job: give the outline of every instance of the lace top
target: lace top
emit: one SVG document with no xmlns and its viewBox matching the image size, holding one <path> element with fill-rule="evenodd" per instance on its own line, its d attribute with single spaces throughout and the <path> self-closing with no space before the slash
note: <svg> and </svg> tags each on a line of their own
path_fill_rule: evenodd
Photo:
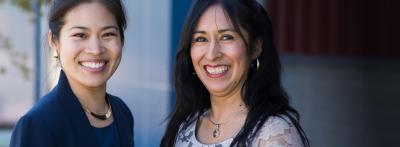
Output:
<svg viewBox="0 0 400 147">
<path fill-rule="evenodd" d="M 251 145 L 253 147 L 302 147 L 303 145 L 299 134 L 296 128 L 286 116 L 276 117 L 277 116 L 272 116 L 264 123 L 262 128 L 256 135 L 254 140 Z M 198 119 L 188 126 L 186 130 L 182 130 L 182 124 L 178 134 L 175 143 L 175 147 L 229 147 L 234 138 L 227 139 L 219 143 L 213 144 L 204 144 L 199 141 L 196 137 L 195 130 Z"/>
</svg>

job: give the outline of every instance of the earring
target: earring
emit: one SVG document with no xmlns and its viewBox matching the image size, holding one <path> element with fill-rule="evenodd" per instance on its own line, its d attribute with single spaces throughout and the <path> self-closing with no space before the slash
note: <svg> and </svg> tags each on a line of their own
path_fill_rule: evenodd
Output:
<svg viewBox="0 0 400 147">
<path fill-rule="evenodd" d="M 255 68 L 256 72 L 258 70 L 260 65 L 258 57 L 257 56 L 256 63 L 256 70 Z"/>
<path fill-rule="evenodd" d="M 60 58 L 59 54 L 56 54 L 53 56 L 54 60 L 55 67 L 60 67 L 62 69 Z"/>
<path fill-rule="evenodd" d="M 57 60 L 59 60 L 60 56 L 59 58 L 59 53 L 55 50 L 57 49 L 51 49 L 54 50 L 53 54 L 53 58 Z"/>
</svg>

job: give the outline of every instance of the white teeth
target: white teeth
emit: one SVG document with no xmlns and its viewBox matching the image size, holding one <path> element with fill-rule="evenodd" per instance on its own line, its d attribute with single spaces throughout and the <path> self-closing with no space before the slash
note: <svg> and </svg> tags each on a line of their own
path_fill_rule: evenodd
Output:
<svg viewBox="0 0 400 147">
<path fill-rule="evenodd" d="M 89 68 L 99 68 L 105 65 L 105 62 L 81 62 L 82 65 Z"/>
<path fill-rule="evenodd" d="M 220 74 L 228 70 L 228 68 L 229 67 L 225 66 L 211 67 L 207 66 L 206 69 L 208 73 L 213 74 Z"/>
</svg>

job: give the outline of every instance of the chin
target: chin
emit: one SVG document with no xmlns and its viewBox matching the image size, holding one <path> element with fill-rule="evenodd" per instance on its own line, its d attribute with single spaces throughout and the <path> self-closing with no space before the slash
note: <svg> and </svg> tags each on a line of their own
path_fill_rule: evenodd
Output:
<svg viewBox="0 0 400 147">
<path fill-rule="evenodd" d="M 85 86 L 93 88 L 101 87 L 105 85 L 106 84 L 106 80 L 95 79 L 91 80 L 89 79 L 84 81 L 81 83 L 85 83 Z"/>
<path fill-rule="evenodd" d="M 212 87 L 206 89 L 212 94 L 220 94 L 225 92 L 226 90 L 225 89 L 227 88 L 219 88 L 221 87 L 217 88 L 210 88 Z"/>
</svg>

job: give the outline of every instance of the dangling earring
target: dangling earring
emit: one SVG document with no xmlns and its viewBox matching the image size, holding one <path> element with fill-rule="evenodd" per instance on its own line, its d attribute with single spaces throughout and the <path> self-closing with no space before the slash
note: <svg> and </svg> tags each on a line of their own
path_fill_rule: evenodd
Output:
<svg viewBox="0 0 400 147">
<path fill-rule="evenodd" d="M 53 49 L 52 48 L 53 52 L 52 55 L 53 53 L 53 58 L 56 60 L 60 60 L 59 54 L 56 49 Z"/>
<path fill-rule="evenodd" d="M 53 57 L 55 61 L 55 66 L 61 68 L 62 69 L 60 58 L 59 54 L 57 52 Z"/>
<path fill-rule="evenodd" d="M 193 68 L 192 73 L 192 75 L 197 76 L 196 72 Z"/>
<path fill-rule="evenodd" d="M 258 70 L 260 65 L 258 57 L 256 59 L 256 67 L 255 71 L 257 71 Z"/>
</svg>

